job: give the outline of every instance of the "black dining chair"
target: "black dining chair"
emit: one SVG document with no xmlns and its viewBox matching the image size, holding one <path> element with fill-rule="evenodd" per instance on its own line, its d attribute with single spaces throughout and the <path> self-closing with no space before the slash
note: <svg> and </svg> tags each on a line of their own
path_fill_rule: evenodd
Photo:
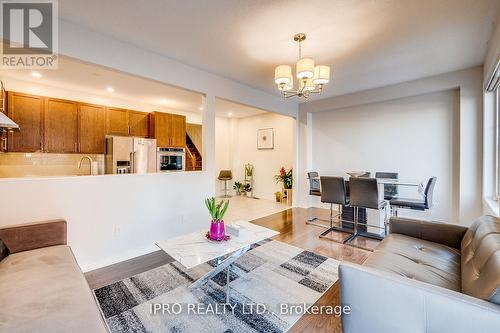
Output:
<svg viewBox="0 0 500 333">
<path fill-rule="evenodd" d="M 333 231 L 348 233 L 352 234 L 353 232 L 351 228 L 343 228 L 342 224 L 346 222 L 353 225 L 355 221 L 347 221 L 342 219 L 342 208 L 350 204 L 347 196 L 346 185 L 343 177 L 324 177 L 320 177 L 321 187 L 321 202 L 330 204 L 330 225 L 329 229 L 322 233 L 319 237 L 322 238 L 327 238 L 331 240 L 338 241 L 328 236 Z M 339 206 L 340 213 L 334 217 L 333 213 L 333 206 L 334 204 Z M 334 222 L 337 222 L 341 225 L 338 227 L 334 226 Z"/>
<path fill-rule="evenodd" d="M 308 175 L 309 183 L 309 193 L 310 195 L 321 196 L 320 180 L 319 173 L 317 172 L 308 172 L 307 175 Z"/>
<path fill-rule="evenodd" d="M 390 201 L 392 215 L 397 216 L 398 212 L 398 209 L 407 209 L 423 211 L 427 210 L 431 208 L 433 204 L 433 194 L 434 188 L 438 177 L 431 177 L 427 183 L 424 191 L 423 198 L 419 199 L 407 198 L 399 198 L 397 197 L 391 200 Z"/>
<path fill-rule="evenodd" d="M 384 199 L 386 200 L 390 200 L 394 198 L 398 195 L 398 186 L 394 184 L 384 184 Z M 397 179 L 399 178 L 399 174 L 394 172 L 376 172 L 375 174 L 375 178 L 380 179 Z"/>
<path fill-rule="evenodd" d="M 321 196 L 321 192 L 320 177 L 318 172 L 312 171 L 314 172 L 308 172 L 307 174 L 309 182 L 309 194 L 313 196 Z M 324 228 L 329 228 L 329 226 L 327 225 L 314 222 L 315 221 L 320 221 L 329 222 L 329 220 L 320 218 L 318 217 L 312 217 L 307 220 L 306 223 L 312 225 Z"/>
<path fill-rule="evenodd" d="M 349 181 L 350 192 L 349 203 L 355 209 L 354 216 L 354 234 L 345 240 L 346 243 L 350 242 L 359 236 L 379 240 L 384 238 L 379 234 L 372 233 L 361 230 L 361 226 L 366 227 L 371 227 L 383 229 L 385 234 L 387 234 L 387 221 L 384 214 L 384 226 L 383 228 L 379 226 L 366 223 L 360 225 L 358 211 L 360 208 L 380 210 L 386 209 L 387 205 L 387 201 L 379 199 L 379 195 L 377 179 L 375 178 L 351 177 Z"/>
</svg>

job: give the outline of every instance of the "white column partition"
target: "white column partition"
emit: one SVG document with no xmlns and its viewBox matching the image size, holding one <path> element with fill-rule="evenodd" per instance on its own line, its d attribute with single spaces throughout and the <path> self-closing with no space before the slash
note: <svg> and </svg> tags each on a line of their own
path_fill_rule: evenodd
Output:
<svg viewBox="0 0 500 333">
<path fill-rule="evenodd" d="M 207 94 L 204 98 L 203 127 L 202 125 L 203 137 L 203 144 L 202 151 L 203 157 L 203 169 L 207 174 L 207 175 L 213 179 L 215 179 L 215 173 L 216 173 L 215 166 L 215 96 L 212 94 Z M 215 180 L 208 183 L 212 186 L 207 190 L 211 193 L 215 196 Z"/>
</svg>

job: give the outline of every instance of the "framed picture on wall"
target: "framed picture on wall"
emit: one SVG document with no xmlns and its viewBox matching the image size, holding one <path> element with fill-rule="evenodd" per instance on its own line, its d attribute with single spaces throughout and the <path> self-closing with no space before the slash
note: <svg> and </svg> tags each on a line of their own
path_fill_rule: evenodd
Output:
<svg viewBox="0 0 500 333">
<path fill-rule="evenodd" d="M 265 129 L 258 129 L 257 138 L 257 149 L 274 149 L 274 129 L 272 128 L 267 128 Z"/>
</svg>

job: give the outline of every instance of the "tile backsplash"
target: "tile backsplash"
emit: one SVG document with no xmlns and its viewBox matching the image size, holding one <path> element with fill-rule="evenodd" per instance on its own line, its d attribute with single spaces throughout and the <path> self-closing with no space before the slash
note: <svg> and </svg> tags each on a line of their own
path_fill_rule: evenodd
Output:
<svg viewBox="0 0 500 333">
<path fill-rule="evenodd" d="M 79 162 L 83 156 L 90 156 L 93 161 L 97 162 L 98 167 L 97 171 L 99 175 L 104 173 L 104 155 L 100 154 L 62 154 L 40 153 L 2 153 L 0 156 L 0 178 L 23 177 L 58 176 L 65 176 L 86 175 L 90 174 L 90 168 L 88 159 L 84 161 L 81 170 L 78 167 Z"/>
</svg>

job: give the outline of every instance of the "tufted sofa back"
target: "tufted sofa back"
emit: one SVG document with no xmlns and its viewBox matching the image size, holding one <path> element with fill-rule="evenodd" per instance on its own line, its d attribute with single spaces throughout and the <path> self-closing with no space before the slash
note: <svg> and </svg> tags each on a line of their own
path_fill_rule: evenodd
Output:
<svg viewBox="0 0 500 333">
<path fill-rule="evenodd" d="M 500 305 L 500 219 L 492 216 L 482 216 L 473 223 L 462 239 L 461 248 L 462 292 L 471 296 L 483 299 Z"/>
</svg>

